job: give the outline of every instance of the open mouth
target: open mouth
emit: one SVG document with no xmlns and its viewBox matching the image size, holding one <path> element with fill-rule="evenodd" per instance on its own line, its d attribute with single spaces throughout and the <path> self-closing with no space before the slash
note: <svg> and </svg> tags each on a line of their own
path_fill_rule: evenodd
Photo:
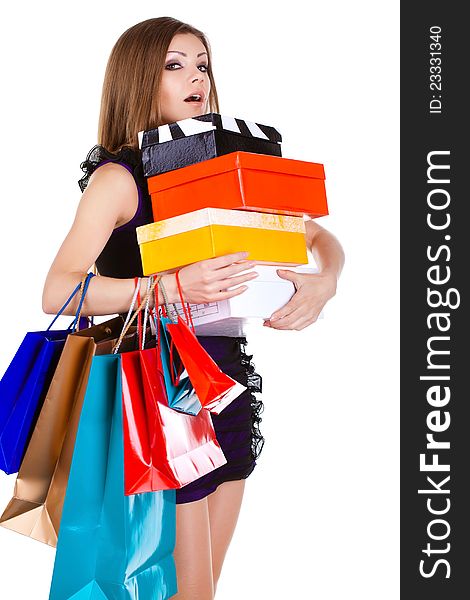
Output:
<svg viewBox="0 0 470 600">
<path fill-rule="evenodd" d="M 202 104 L 202 103 L 204 99 L 202 95 L 200 94 L 193 94 L 189 96 L 184 100 L 184 101 L 188 103 Z"/>
</svg>

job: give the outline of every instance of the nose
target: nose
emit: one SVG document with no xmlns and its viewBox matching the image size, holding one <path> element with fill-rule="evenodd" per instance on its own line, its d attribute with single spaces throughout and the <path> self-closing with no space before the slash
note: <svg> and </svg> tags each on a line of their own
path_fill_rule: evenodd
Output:
<svg viewBox="0 0 470 600">
<path fill-rule="evenodd" d="M 195 71 L 192 75 L 192 83 L 193 83 L 199 80 L 199 81 L 203 82 L 204 80 L 204 73 L 203 73 L 196 67 L 195 66 Z"/>
</svg>

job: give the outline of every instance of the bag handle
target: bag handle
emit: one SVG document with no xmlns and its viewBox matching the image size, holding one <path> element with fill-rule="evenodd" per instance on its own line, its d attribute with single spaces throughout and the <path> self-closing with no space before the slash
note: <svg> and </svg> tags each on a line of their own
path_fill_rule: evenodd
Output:
<svg viewBox="0 0 470 600">
<path fill-rule="evenodd" d="M 160 355 L 159 350 L 161 350 L 161 345 L 160 347 L 161 342 L 160 325 L 161 325 L 159 316 L 158 311 L 159 313 L 159 305 L 158 284 L 154 289 L 154 294 L 155 302 L 154 307 L 152 312 L 154 320 L 156 337 L 157 351 L 157 355 L 158 367 L 161 368 L 161 359 Z"/>
<path fill-rule="evenodd" d="M 189 303 L 185 303 L 182 293 L 181 284 L 179 278 L 179 268 L 175 273 L 177 286 L 183 310 L 185 318 L 186 323 L 194 330 L 194 326 L 191 313 L 191 309 Z M 178 321 L 177 320 L 179 315 L 177 307 L 174 303 L 169 303 L 165 288 L 161 279 L 159 284 L 161 289 L 168 318 L 174 323 Z M 170 312 L 170 306 L 174 307 L 173 308 L 174 315 L 173 319 Z"/>
<path fill-rule="evenodd" d="M 159 303 L 159 292 L 158 294 L 159 285 L 152 287 L 153 292 L 155 301 L 155 305 L 152 311 L 155 327 L 157 347 L 160 347 L 161 341 L 161 316 L 167 316 L 165 308 L 163 304 L 160 308 Z M 161 315 L 159 314 L 161 309 Z"/>
<path fill-rule="evenodd" d="M 141 279 L 137 276 L 134 280 L 135 287 L 131 301 L 130 307 L 127 314 L 121 333 L 115 345 L 113 346 L 112 351 L 113 355 L 117 353 L 122 342 L 122 340 L 129 327 L 128 327 L 135 304 L 139 293 Z"/>
<path fill-rule="evenodd" d="M 157 346 L 157 363 L 159 368 L 163 370 L 161 355 L 160 353 L 162 349 L 161 343 L 163 336 L 169 346 L 169 363 L 171 380 L 173 385 L 179 385 L 181 376 L 184 371 L 184 366 L 181 362 L 179 373 L 174 363 L 173 354 L 174 343 L 172 339 L 168 340 L 168 335 L 159 314 L 159 303 L 158 288 L 160 287 L 164 296 L 164 302 L 161 307 L 162 316 L 173 322 L 169 314 L 169 305 L 164 286 L 160 281 L 160 286 L 152 287 L 155 298 L 155 306 L 152 311 L 155 325 Z M 176 307 L 173 303 L 173 306 L 177 316 L 178 315 Z"/>
<path fill-rule="evenodd" d="M 118 339 L 112 350 L 112 354 L 116 354 L 122 341 L 128 330 L 133 323 L 140 312 L 147 302 L 148 298 L 153 292 L 158 283 L 161 276 L 157 276 L 155 280 L 151 285 L 150 290 L 146 294 L 144 298 L 141 302 L 138 307 L 135 311 L 132 317 L 129 316 L 132 311 L 133 305 L 131 308 L 128 315 L 129 318 L 127 319 L 125 324 Z M 136 298 L 140 287 L 140 284 L 136 289 L 134 293 Z"/>
<path fill-rule="evenodd" d="M 172 337 L 170 335 L 169 346 L 169 352 L 170 372 L 173 385 L 179 385 L 181 376 L 184 370 L 184 366 L 181 363 L 179 371 L 175 366 L 174 355 L 174 342 Z M 179 315 L 175 303 L 171 304 L 176 315 L 176 316 L 173 320 L 170 314 L 170 305 L 163 282 L 160 279 L 160 286 L 164 300 L 164 306 L 166 310 L 166 317 L 174 324 L 178 322 Z M 168 345 L 168 335 L 164 326 L 162 335 L 165 336 Z"/>
<path fill-rule="evenodd" d="M 184 371 L 184 366 L 180 360 L 180 368 L 178 369 L 175 364 L 174 357 L 174 342 L 171 336 L 169 337 L 165 326 L 162 322 L 162 320 L 155 315 L 155 319 L 157 332 L 157 345 L 161 352 L 162 349 L 161 344 L 161 339 L 165 339 L 169 349 L 169 364 L 171 380 L 173 385 L 179 385 L 181 376 Z M 168 317 L 162 317 L 168 319 L 172 323 Z"/>
<path fill-rule="evenodd" d="M 166 312 L 165 316 L 169 318 L 172 323 L 176 323 L 178 319 L 178 311 L 175 304 L 173 303 L 170 304 L 168 298 L 162 279 L 160 277 L 159 286 L 163 297 L 165 310 Z M 170 310 L 170 306 L 172 307 L 172 311 Z M 172 314 L 173 311 L 173 316 Z"/>
<path fill-rule="evenodd" d="M 153 292 L 155 300 L 155 305 L 151 312 L 154 320 L 156 336 L 157 352 L 157 361 L 158 369 L 163 373 L 163 367 L 162 363 L 161 350 L 162 349 L 161 342 L 163 335 L 167 339 L 164 327 L 161 320 L 160 311 L 158 285 L 153 285 L 151 289 L 151 293 Z M 164 316 L 169 318 L 165 309 L 165 300 L 161 307 L 161 314 Z M 174 377 L 173 370 L 170 370 L 171 375 L 174 384 Z M 172 366 L 170 363 L 170 369 Z"/>
<path fill-rule="evenodd" d="M 95 275 L 92 273 L 87 273 L 82 279 L 81 286 L 81 290 L 79 303 L 76 315 L 74 320 L 70 327 L 75 331 L 78 331 L 81 318 L 81 314 L 85 298 L 89 285 L 90 280 Z"/>
<path fill-rule="evenodd" d="M 78 307 L 76 313 L 74 320 L 67 329 L 68 330 L 72 329 L 78 321 L 77 317 L 81 312 L 82 307 L 85 295 L 88 288 L 89 282 L 94 275 L 93 273 L 88 273 L 76 287 L 71 294 L 54 318 L 48 327 L 46 331 L 49 331 L 59 317 L 70 303 L 79 290 L 83 289 Z"/>
<path fill-rule="evenodd" d="M 143 351 L 145 347 L 145 341 L 147 325 L 148 318 L 149 312 L 150 299 L 151 295 L 150 293 L 151 287 L 153 283 L 153 276 L 150 276 L 147 281 L 146 299 L 144 313 L 143 324 L 141 336 L 138 337 L 141 341 L 140 347 Z M 139 320 L 140 318 L 140 312 L 139 314 Z"/>
<path fill-rule="evenodd" d="M 138 344 L 138 348 L 140 348 L 142 343 L 142 316 L 140 310 L 137 316 L 137 326 Z M 137 305 L 140 305 L 141 300 L 140 287 L 141 282 L 141 278 L 135 278 L 135 283 L 137 287 Z"/>
<path fill-rule="evenodd" d="M 194 331 L 194 325 L 192 320 L 191 309 L 189 303 L 185 306 L 179 276 L 179 269 L 175 272 L 177 286 L 183 309 L 186 319 L 186 323 L 191 326 L 191 327 Z"/>
</svg>

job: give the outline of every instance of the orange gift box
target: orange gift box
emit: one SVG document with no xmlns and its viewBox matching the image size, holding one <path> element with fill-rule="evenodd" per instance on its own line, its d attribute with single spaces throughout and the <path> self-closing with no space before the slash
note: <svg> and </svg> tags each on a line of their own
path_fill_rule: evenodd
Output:
<svg viewBox="0 0 470 600">
<path fill-rule="evenodd" d="M 245 152 L 234 152 L 218 157 L 148 178 L 148 188 L 151 196 L 154 220 L 159 221 L 203 208 L 211 207 L 215 208 L 236 209 L 297 216 L 308 215 L 312 218 L 327 215 L 328 211 L 325 187 L 324 165 L 309 162 Z"/>
</svg>

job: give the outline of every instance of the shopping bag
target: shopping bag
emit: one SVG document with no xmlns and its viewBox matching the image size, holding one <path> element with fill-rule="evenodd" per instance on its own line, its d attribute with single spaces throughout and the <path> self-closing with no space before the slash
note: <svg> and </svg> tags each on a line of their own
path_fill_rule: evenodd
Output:
<svg viewBox="0 0 470 600">
<path fill-rule="evenodd" d="M 93 357 L 90 374 L 79 425 L 65 500 L 49 600 L 83 599 L 144 600 L 165 600 L 178 592 L 173 554 L 176 538 L 176 507 L 174 490 L 124 496 L 124 471 L 121 370 L 119 354 Z"/>
<path fill-rule="evenodd" d="M 209 412 L 202 410 L 195 416 L 175 410 L 168 405 L 165 392 L 162 374 L 158 364 L 158 349 L 148 349 L 139 351 L 126 353 L 121 355 L 124 423 L 124 447 L 125 493 L 132 494 L 153 490 L 162 490 L 179 488 L 218 468 L 227 462 L 217 439 Z"/>
<path fill-rule="evenodd" d="M 159 354 L 159 362 L 163 376 L 166 397 L 168 405 L 175 410 L 183 412 L 192 415 L 198 415 L 202 407 L 187 372 L 182 364 L 176 351 L 171 348 L 171 341 L 165 326 L 172 321 L 169 318 L 161 316 L 160 321 L 161 325 L 157 322 L 155 327 L 159 327 L 161 334 L 157 345 Z"/>
<path fill-rule="evenodd" d="M 217 415 L 230 403 L 244 391 L 246 387 L 225 374 L 202 346 L 194 333 L 194 327 L 191 316 L 190 305 L 184 302 L 178 271 L 176 271 L 175 276 L 185 319 L 182 319 L 174 305 L 172 312 L 161 277 L 158 282 L 164 299 L 164 306 L 163 310 L 166 314 L 161 318 L 165 321 L 161 324 L 171 338 L 170 347 L 170 355 L 174 355 L 176 350 L 178 359 L 184 366 L 196 394 L 202 407 Z M 158 296 L 154 305 L 158 307 Z"/>
<path fill-rule="evenodd" d="M 167 322 L 165 326 L 187 372 L 201 405 L 211 412 L 218 414 L 247 388 L 223 372 L 199 342 L 196 336 L 183 319 L 178 315 L 176 323 Z"/>
<path fill-rule="evenodd" d="M 52 326 L 81 288 L 82 283 L 77 286 L 46 330 L 27 333 L 0 382 L 0 469 L 9 474 L 18 472 L 28 442 L 49 386 L 67 337 L 75 328 L 91 275 L 85 279 L 82 296 L 75 319 L 66 330 L 51 330 Z"/>
<path fill-rule="evenodd" d="M 92 359 L 102 343 L 106 344 L 107 340 L 117 338 L 124 322 L 120 316 L 110 320 L 68 336 L 20 468 L 16 481 L 13 496 L 0 518 L 0 525 L 52 546 L 56 545 L 63 504 L 78 423 Z"/>
</svg>

